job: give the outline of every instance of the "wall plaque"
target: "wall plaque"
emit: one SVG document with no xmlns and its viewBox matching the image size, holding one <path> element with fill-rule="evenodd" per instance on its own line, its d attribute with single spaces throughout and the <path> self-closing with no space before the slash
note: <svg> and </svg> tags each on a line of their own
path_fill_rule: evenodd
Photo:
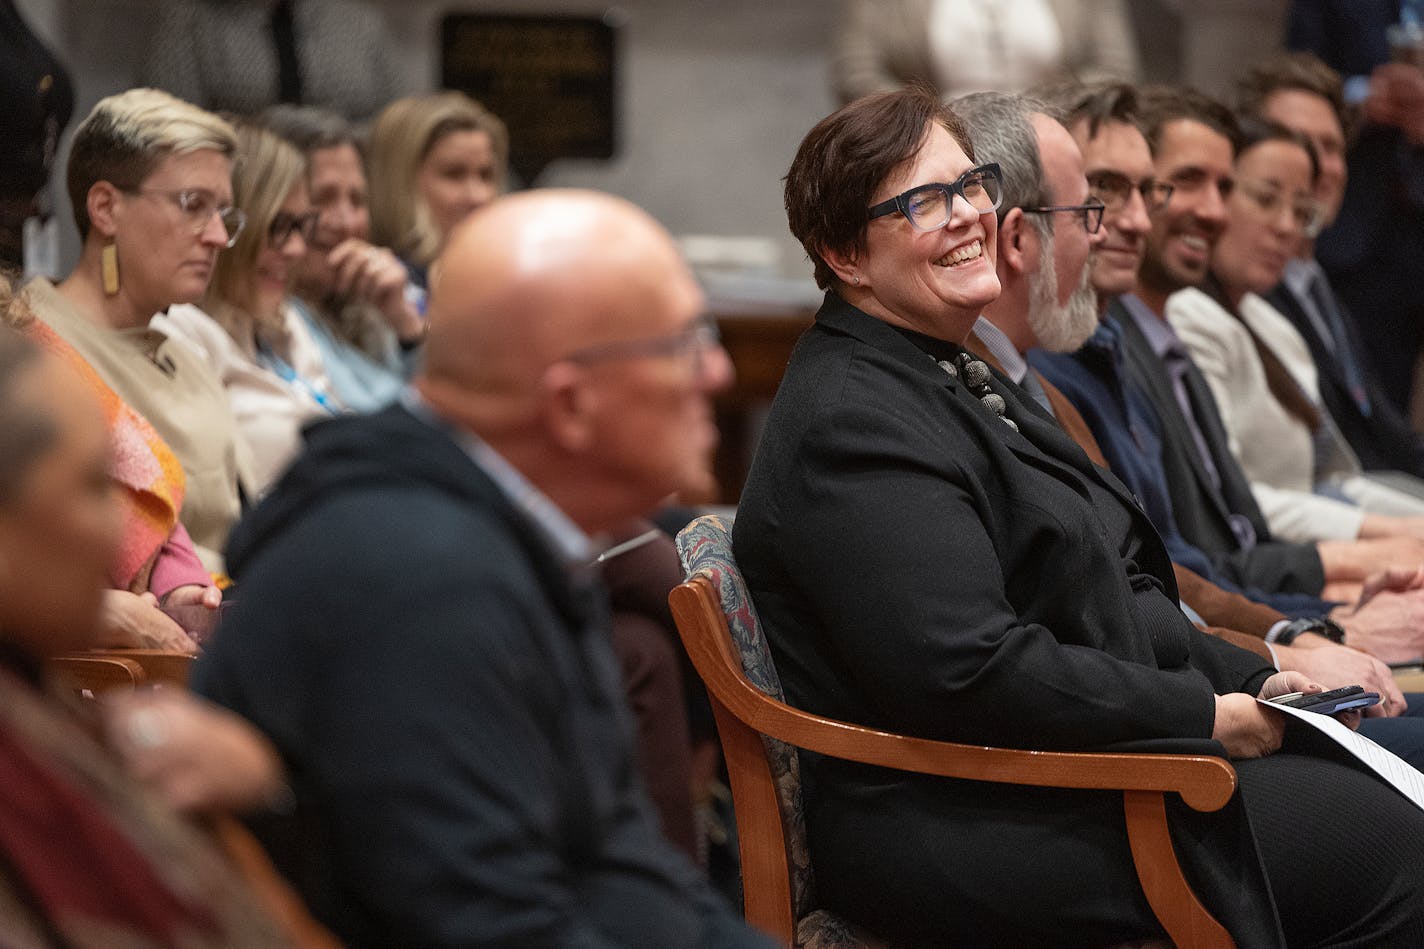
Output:
<svg viewBox="0 0 1424 949">
<path fill-rule="evenodd" d="M 611 158 L 616 146 L 615 85 L 615 27 L 607 17 L 523 16 L 456 13 L 445 16 L 441 24 L 441 85 L 463 92 L 480 101 L 507 124 L 510 135 L 510 165 L 526 184 L 532 185 L 547 164 L 557 158 Z"/>
</svg>

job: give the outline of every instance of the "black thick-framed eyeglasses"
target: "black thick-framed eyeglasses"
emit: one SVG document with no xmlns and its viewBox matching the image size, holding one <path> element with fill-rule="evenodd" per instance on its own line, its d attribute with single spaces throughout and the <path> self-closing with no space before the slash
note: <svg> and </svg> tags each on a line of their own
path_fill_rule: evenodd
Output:
<svg viewBox="0 0 1424 949">
<path fill-rule="evenodd" d="M 1087 234 L 1095 234 L 1099 230 L 1106 209 L 1102 201 L 1090 197 L 1089 202 L 1079 205 L 1026 207 L 1022 209 L 1024 213 L 1041 214 L 1047 214 L 1061 212 L 1080 214 L 1082 224 Z"/>
<path fill-rule="evenodd" d="M 280 248 L 284 247 L 294 233 L 300 233 L 304 241 L 310 243 L 314 238 L 319 222 L 319 211 L 312 210 L 301 214 L 294 214 L 284 211 L 279 211 L 272 220 L 268 229 L 269 242 L 273 247 Z"/>
<path fill-rule="evenodd" d="M 967 171 L 952 183 L 933 182 L 917 186 L 868 208 L 869 219 L 873 220 L 897 212 L 905 216 L 914 228 L 921 231 L 932 231 L 944 226 L 952 215 L 952 198 L 956 194 L 980 215 L 996 210 L 1002 200 L 1002 176 L 998 163 L 987 163 Z"/>
</svg>

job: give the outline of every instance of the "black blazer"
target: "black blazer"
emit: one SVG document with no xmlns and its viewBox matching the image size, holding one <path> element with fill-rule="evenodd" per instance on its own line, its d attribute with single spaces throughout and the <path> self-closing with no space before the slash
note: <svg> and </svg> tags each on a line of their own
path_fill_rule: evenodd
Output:
<svg viewBox="0 0 1424 949">
<path fill-rule="evenodd" d="M 1022 432 L 1013 431 L 935 363 L 959 347 L 901 332 L 828 294 L 814 326 L 799 340 L 775 400 L 734 522 L 734 547 L 792 705 L 865 725 L 955 741 L 1060 750 L 1148 744 L 1212 752 L 1213 691 L 1256 690 L 1271 670 L 1258 657 L 1200 632 L 1178 610 L 1171 564 L 1148 519 L 1113 475 L 1093 465 L 1056 424 L 1021 401 L 1016 386 L 994 379 Z M 937 910 L 950 904 L 962 927 L 1032 944 L 1040 923 L 1085 940 L 1115 941 L 1088 916 L 1094 907 L 1123 922 L 1138 913 L 1114 858 L 1070 870 L 1072 844 L 1044 826 L 1070 818 L 1078 840 L 1096 838 L 1099 853 L 1121 853 L 1121 825 L 1111 796 L 915 778 L 806 756 L 807 826 L 823 898 L 834 908 L 902 937 L 933 938 Z M 1100 902 L 1078 899 L 1089 877 Z M 1024 833 L 1044 835 L 1024 850 L 1015 841 Z M 1253 874 L 1254 861 L 1233 859 L 1232 867 Z M 1017 880 L 1010 895 L 994 881 Z"/>
<path fill-rule="evenodd" d="M 1200 459 L 1192 432 L 1178 404 L 1166 369 L 1122 303 L 1115 301 L 1107 311 L 1120 327 L 1128 376 L 1148 397 L 1161 421 L 1164 472 L 1179 530 L 1185 539 L 1208 554 L 1216 568 L 1236 584 L 1270 591 L 1319 595 L 1324 584 L 1323 566 L 1314 546 L 1273 540 L 1244 473 L 1228 448 L 1223 425 L 1213 410 L 1202 427 L 1223 485 L 1218 493 Z M 1257 544 L 1243 551 L 1227 517 L 1233 513 L 1244 515 L 1255 529 Z"/>
<path fill-rule="evenodd" d="M 1317 369 L 1320 394 L 1324 407 L 1367 471 L 1396 470 L 1424 477 L 1424 444 L 1379 385 L 1365 349 L 1357 334 L 1355 321 L 1338 297 L 1336 301 L 1341 310 L 1348 344 L 1358 359 L 1372 413 L 1364 416 L 1350 392 L 1341 363 L 1322 338 L 1295 294 L 1282 283 L 1267 295 L 1266 300 L 1290 321 L 1306 341 Z"/>
</svg>

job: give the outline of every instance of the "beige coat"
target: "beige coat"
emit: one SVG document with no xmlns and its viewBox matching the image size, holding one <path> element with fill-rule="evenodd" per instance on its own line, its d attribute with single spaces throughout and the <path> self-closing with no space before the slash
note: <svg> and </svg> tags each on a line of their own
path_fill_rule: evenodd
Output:
<svg viewBox="0 0 1424 949">
<path fill-rule="evenodd" d="M 152 425 L 178 458 L 185 474 L 186 490 L 179 516 L 207 570 L 222 572 L 221 554 L 228 532 L 240 513 L 240 488 L 252 492 L 250 460 L 217 376 L 185 347 L 172 341 L 154 324 L 142 328 L 119 330 L 100 325 L 76 310 L 49 282 L 38 278 L 27 285 L 24 293 L 32 311 L 77 350 L 111 389 Z"/>
</svg>

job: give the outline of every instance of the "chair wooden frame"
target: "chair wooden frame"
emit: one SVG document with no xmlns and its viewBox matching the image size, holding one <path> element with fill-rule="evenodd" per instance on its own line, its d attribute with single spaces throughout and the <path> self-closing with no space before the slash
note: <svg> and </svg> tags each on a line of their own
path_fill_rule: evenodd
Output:
<svg viewBox="0 0 1424 949">
<path fill-rule="evenodd" d="M 166 684 L 186 687 L 195 655 L 170 650 L 139 648 L 111 648 L 79 651 L 52 657 L 47 661 L 52 668 L 77 683 L 77 687 L 97 693 L 108 688 Z"/>
<path fill-rule="evenodd" d="M 98 653 L 72 653 L 47 659 L 47 665 L 75 689 L 97 694 L 113 689 L 133 690 L 145 682 L 146 674 L 142 665 L 133 659 Z"/>
<path fill-rule="evenodd" d="M 1225 759 L 1208 756 L 1036 752 L 956 744 L 881 732 L 806 713 L 773 699 L 755 687 L 743 672 L 714 583 L 705 576 L 695 575 L 671 591 L 670 603 L 683 644 L 709 693 L 731 783 L 741 859 L 746 920 L 791 947 L 795 932 L 784 828 L 762 736 L 825 755 L 895 769 L 954 778 L 1037 786 L 1122 791 L 1130 847 L 1141 885 L 1156 916 L 1179 949 L 1228 949 L 1236 944 L 1200 902 L 1183 875 L 1168 832 L 1164 793 L 1175 792 L 1195 811 L 1217 811 L 1231 799 L 1237 785 L 1235 771 Z"/>
</svg>

